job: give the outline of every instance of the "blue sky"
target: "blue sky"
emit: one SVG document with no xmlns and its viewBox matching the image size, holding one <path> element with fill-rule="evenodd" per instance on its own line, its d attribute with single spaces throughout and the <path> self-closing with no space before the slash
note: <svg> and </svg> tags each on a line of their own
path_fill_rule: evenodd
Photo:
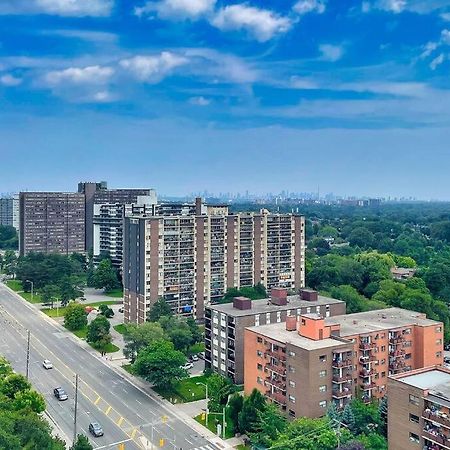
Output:
<svg viewBox="0 0 450 450">
<path fill-rule="evenodd" d="M 262 1 L 176 0 L 0 0 L 0 192 L 30 189 L 73 190 L 80 179 L 107 179 L 112 186 L 152 186 L 162 193 L 178 195 L 206 189 L 213 192 L 315 191 L 319 184 L 321 191 L 347 195 L 414 196 L 422 198 L 450 199 L 449 171 L 450 167 L 450 0 L 270 0 Z"/>
</svg>

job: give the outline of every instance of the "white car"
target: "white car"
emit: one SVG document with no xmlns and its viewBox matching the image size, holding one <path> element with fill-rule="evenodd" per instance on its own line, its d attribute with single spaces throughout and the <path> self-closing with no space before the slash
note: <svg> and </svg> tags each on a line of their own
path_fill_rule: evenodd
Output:
<svg viewBox="0 0 450 450">
<path fill-rule="evenodd" d="M 198 355 L 194 354 L 191 358 L 193 362 L 197 362 L 199 360 Z"/>
<path fill-rule="evenodd" d="M 185 365 L 181 366 L 183 369 L 188 370 L 193 368 L 193 364 L 191 363 L 186 363 Z"/>
<path fill-rule="evenodd" d="M 53 363 L 52 365 L 51 361 L 46 359 L 46 360 L 43 361 L 43 367 L 47 370 L 52 369 L 53 367 Z"/>
</svg>

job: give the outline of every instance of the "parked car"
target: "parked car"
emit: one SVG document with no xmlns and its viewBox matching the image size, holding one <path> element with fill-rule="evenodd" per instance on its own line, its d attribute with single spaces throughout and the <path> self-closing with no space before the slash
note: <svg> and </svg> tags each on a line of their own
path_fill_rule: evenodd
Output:
<svg viewBox="0 0 450 450">
<path fill-rule="evenodd" d="M 104 432 L 101 426 L 96 422 L 91 422 L 89 425 L 89 432 L 95 437 L 99 437 L 104 435 Z"/>
<path fill-rule="evenodd" d="M 444 350 L 446 351 L 450 351 L 450 344 L 446 344 L 445 346 L 444 344 Z"/>
<path fill-rule="evenodd" d="M 200 352 L 198 355 L 198 356 L 200 359 L 204 359 L 205 357 L 205 352 Z"/>
<path fill-rule="evenodd" d="M 184 369 L 187 370 L 191 369 L 193 368 L 193 364 L 189 362 L 184 365 L 180 367 Z"/>
<path fill-rule="evenodd" d="M 43 367 L 47 370 L 52 369 L 53 367 L 53 365 L 50 360 L 45 359 L 43 362 Z"/>
<path fill-rule="evenodd" d="M 199 359 L 198 355 L 195 354 L 191 356 L 192 361 L 193 361 L 195 362 L 199 360 Z"/>
<path fill-rule="evenodd" d="M 60 387 L 56 387 L 53 392 L 55 397 L 60 401 L 63 401 L 68 400 L 68 396 L 65 391 Z"/>
<path fill-rule="evenodd" d="M 450 357 L 444 357 L 443 360 L 444 363 L 446 364 L 450 364 Z"/>
</svg>

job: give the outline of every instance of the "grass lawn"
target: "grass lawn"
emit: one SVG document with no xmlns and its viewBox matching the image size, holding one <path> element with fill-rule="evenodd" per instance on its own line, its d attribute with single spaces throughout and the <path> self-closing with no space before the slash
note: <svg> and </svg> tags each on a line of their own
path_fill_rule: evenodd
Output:
<svg viewBox="0 0 450 450">
<path fill-rule="evenodd" d="M 238 450 L 251 450 L 251 446 L 242 444 L 240 444 L 235 448 Z"/>
<path fill-rule="evenodd" d="M 121 289 L 113 289 L 115 290 L 105 292 L 105 295 L 109 297 L 118 298 L 123 298 L 123 290 Z"/>
<path fill-rule="evenodd" d="M 79 330 L 73 331 L 71 332 L 74 334 L 78 337 L 82 339 L 86 339 L 87 333 L 87 326 Z"/>
<path fill-rule="evenodd" d="M 126 328 L 125 324 L 118 324 L 113 327 L 118 333 L 123 334 L 124 334 Z"/>
<path fill-rule="evenodd" d="M 42 300 L 40 295 L 36 293 L 33 293 L 33 299 L 30 292 L 20 292 L 19 295 L 29 302 L 35 304 L 42 303 Z"/>
<path fill-rule="evenodd" d="M 216 414 L 210 414 L 208 418 L 208 429 L 217 435 L 217 424 L 220 423 L 223 427 L 222 419 L 222 415 Z M 232 424 L 231 420 L 228 416 L 226 419 L 227 425 L 225 435 L 225 439 L 233 438 L 234 436 Z M 204 421 L 202 417 L 203 412 L 194 418 L 194 419 L 201 424 L 206 427 L 206 416 Z M 243 447 L 245 449 L 247 448 Z M 223 429 L 222 432 L 223 434 Z M 222 438 L 222 433 L 221 436 Z"/>
<path fill-rule="evenodd" d="M 16 292 L 24 290 L 23 289 L 22 284 L 20 281 L 16 280 L 7 280 L 6 283 L 7 286 Z"/>
<path fill-rule="evenodd" d="M 206 383 L 208 376 L 204 375 L 200 375 L 202 376 L 188 378 L 176 384 L 172 387 L 168 389 L 166 388 L 156 387 L 153 389 L 165 398 L 174 402 L 175 399 L 177 403 L 184 402 L 182 403 L 189 402 L 200 400 L 205 398 L 205 387 L 202 385 L 197 385 L 198 382 Z"/>
<path fill-rule="evenodd" d="M 126 371 L 131 374 L 133 375 L 132 370 L 131 371 L 132 364 L 123 364 L 121 367 Z"/>
<path fill-rule="evenodd" d="M 50 317 L 55 318 L 59 317 L 63 317 L 66 311 L 66 307 L 60 307 L 58 311 L 58 308 L 55 307 L 53 309 L 51 308 L 45 308 L 41 310 L 43 312 Z M 91 303 L 82 304 L 85 306 L 90 306 L 96 308 L 98 308 L 100 304 L 104 304 L 109 305 L 118 303 L 115 301 L 105 301 L 107 302 Z"/>
<path fill-rule="evenodd" d="M 85 340 L 87 335 L 87 326 L 79 330 L 73 331 L 72 332 L 73 334 L 80 338 Z M 116 352 L 120 350 L 117 346 L 111 343 L 105 348 L 106 353 L 112 353 Z M 90 346 L 94 348 L 92 345 Z"/>
</svg>

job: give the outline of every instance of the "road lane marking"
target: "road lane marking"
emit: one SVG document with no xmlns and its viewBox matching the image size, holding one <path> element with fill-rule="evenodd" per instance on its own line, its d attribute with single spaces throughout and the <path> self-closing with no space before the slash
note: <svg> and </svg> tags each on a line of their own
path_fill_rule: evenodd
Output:
<svg viewBox="0 0 450 450">
<path fill-rule="evenodd" d="M 124 420 L 124 417 L 120 417 L 116 423 L 119 427 L 121 426 Z"/>
<path fill-rule="evenodd" d="M 136 435 L 136 433 L 139 431 L 135 428 L 134 428 L 131 433 L 131 436 L 130 434 L 131 439 L 134 439 Z"/>
<path fill-rule="evenodd" d="M 108 415 L 112 409 L 112 406 L 107 406 L 109 407 L 105 410 L 105 414 Z"/>
<path fill-rule="evenodd" d="M 99 401 L 100 403 L 101 398 L 99 395 L 95 401 L 94 400 L 94 405 L 98 405 Z"/>
</svg>

